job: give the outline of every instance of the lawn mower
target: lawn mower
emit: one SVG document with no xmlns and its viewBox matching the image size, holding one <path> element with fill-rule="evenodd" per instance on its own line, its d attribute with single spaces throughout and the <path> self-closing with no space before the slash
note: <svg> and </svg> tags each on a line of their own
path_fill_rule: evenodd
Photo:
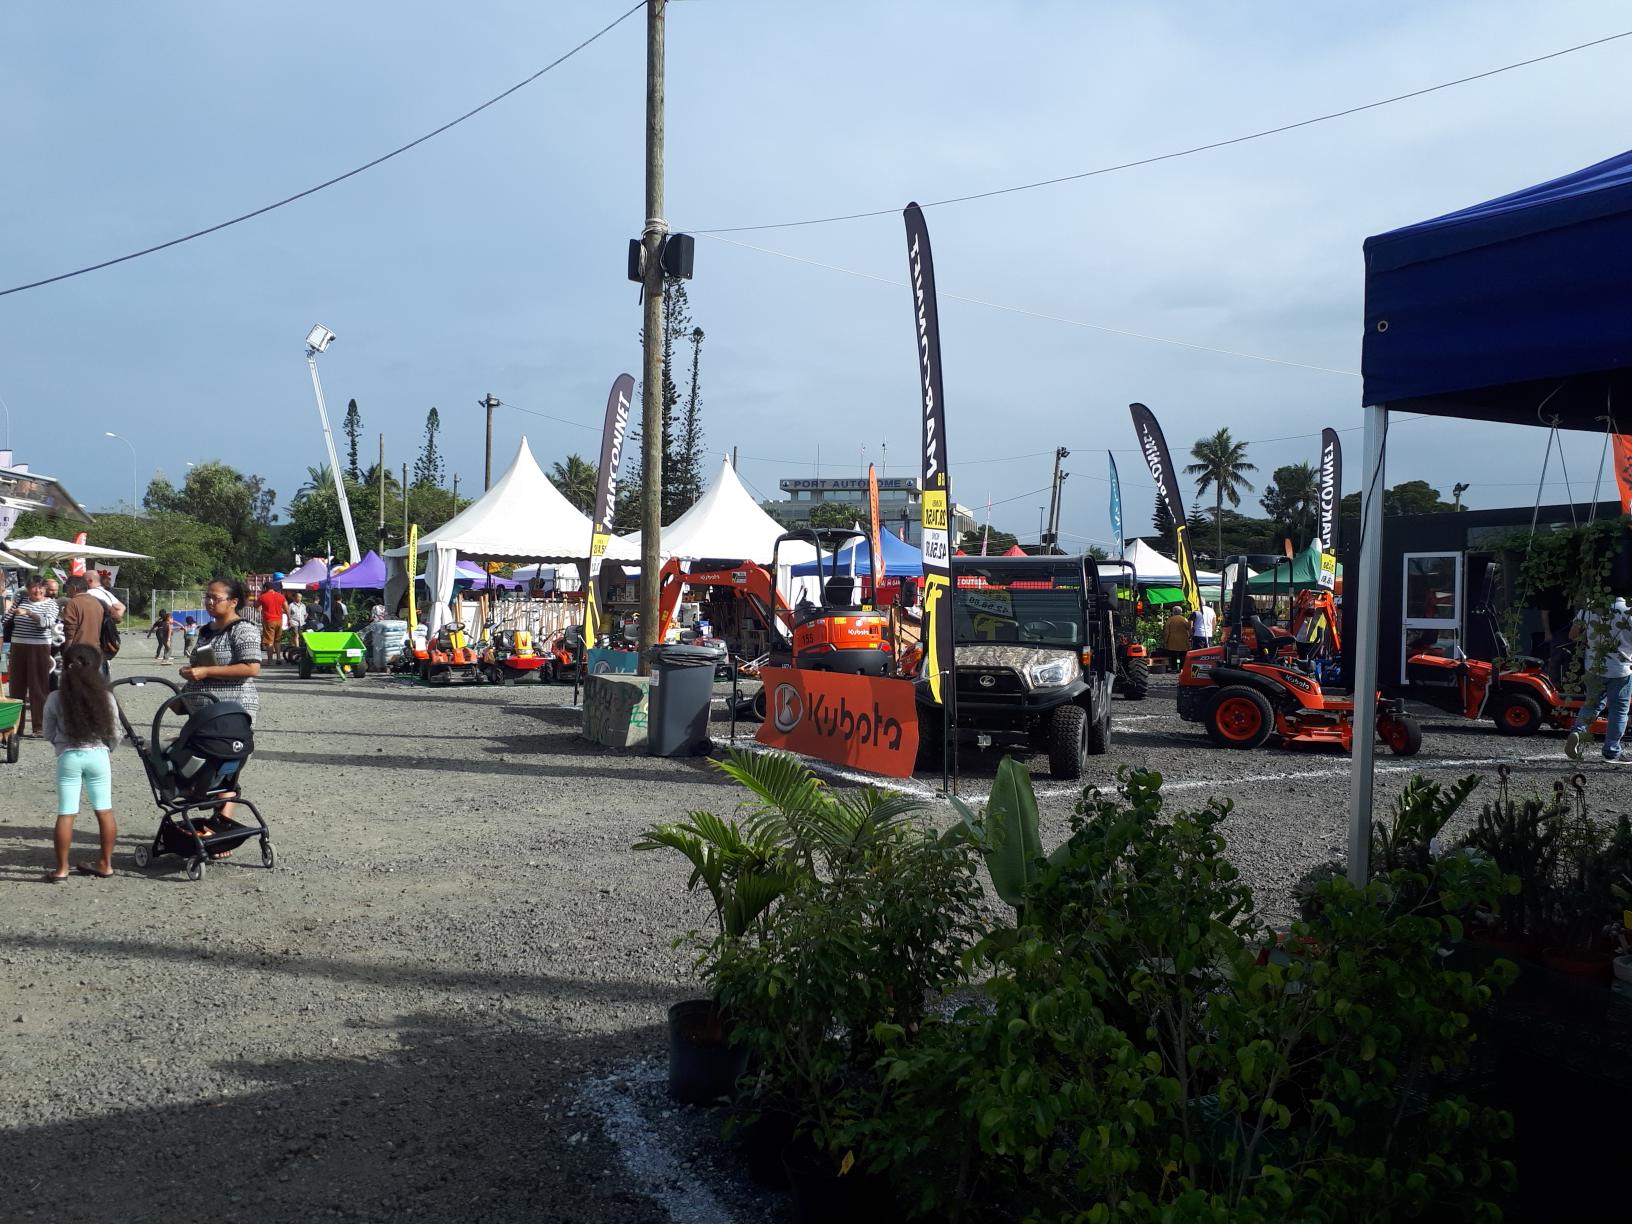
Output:
<svg viewBox="0 0 1632 1224">
<path fill-rule="evenodd" d="M 573 624 L 567 626 L 553 637 L 548 647 L 546 663 L 548 678 L 558 683 L 568 682 L 581 666 L 584 655 L 583 625 Z"/>
<path fill-rule="evenodd" d="M 1529 656 L 1512 657 L 1506 637 L 1501 632 L 1487 592 L 1485 601 L 1469 615 L 1483 621 L 1496 656 L 1509 664 L 1499 667 L 1495 662 L 1469 658 L 1457 647 L 1452 655 L 1426 651 L 1407 656 L 1407 679 L 1414 697 L 1474 722 L 1489 717 L 1499 733 L 1512 736 L 1528 736 L 1546 727 L 1567 731 L 1583 703 L 1580 695 L 1566 695 L 1558 686 L 1542 660 Z M 1606 725 L 1602 718 L 1592 723 L 1592 730 L 1601 735 Z"/>
<path fill-rule="evenodd" d="M 489 635 L 481 652 L 481 668 L 483 676 L 488 683 L 500 685 L 519 682 L 530 678 L 540 683 L 554 669 L 546 670 L 555 660 L 537 652 L 534 647 L 532 633 L 524 629 L 499 629 L 489 626 Z"/>
<path fill-rule="evenodd" d="M 1246 559 L 1237 559 L 1228 639 L 1223 645 L 1188 651 L 1179 681 L 1176 712 L 1186 721 L 1201 722 L 1216 745 L 1236 749 L 1256 749 L 1274 737 L 1283 748 L 1298 744 L 1338 744 L 1346 753 L 1353 748 L 1353 698 L 1326 692 L 1321 683 L 1319 662 L 1330 659 L 1336 640 L 1335 618 L 1322 627 L 1333 607 L 1327 592 L 1301 592 L 1302 616 L 1295 614 L 1293 632 L 1278 631 L 1246 610 Z M 1395 755 L 1416 755 L 1422 743 L 1421 724 L 1404 712 L 1403 701 L 1378 697 L 1374 731 Z"/>
<path fill-rule="evenodd" d="M 457 679 L 478 682 L 482 680 L 477 652 L 469 643 L 468 635 L 461 624 L 454 623 L 444 627 L 426 638 L 416 634 L 405 643 L 405 650 L 412 652 L 415 671 L 426 684 L 437 682 L 451 684 Z"/>
</svg>

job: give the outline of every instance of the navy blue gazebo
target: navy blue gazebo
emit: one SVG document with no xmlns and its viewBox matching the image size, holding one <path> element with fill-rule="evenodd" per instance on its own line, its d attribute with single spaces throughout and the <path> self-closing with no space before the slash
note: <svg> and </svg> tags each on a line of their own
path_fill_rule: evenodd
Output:
<svg viewBox="0 0 1632 1224">
<path fill-rule="evenodd" d="M 1587 168 L 1468 208 L 1365 240 L 1364 455 L 1355 670 L 1355 723 L 1357 730 L 1372 723 L 1376 679 L 1385 444 L 1390 410 L 1519 424 L 1600 430 L 1621 404 L 1632 405 L 1632 151 Z M 1375 736 L 1356 733 L 1350 801 L 1349 877 L 1362 884 L 1368 869 Z"/>
</svg>

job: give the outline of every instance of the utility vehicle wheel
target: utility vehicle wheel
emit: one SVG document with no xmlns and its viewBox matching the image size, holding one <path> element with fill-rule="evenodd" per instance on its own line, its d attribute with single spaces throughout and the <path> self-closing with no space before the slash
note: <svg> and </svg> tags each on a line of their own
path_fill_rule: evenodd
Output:
<svg viewBox="0 0 1632 1224">
<path fill-rule="evenodd" d="M 262 866 L 269 870 L 274 869 L 276 862 L 276 852 L 271 840 L 263 839 L 261 845 Z"/>
<path fill-rule="evenodd" d="M 145 844 L 137 846 L 132 853 L 132 858 L 135 866 L 139 869 L 145 869 L 151 861 L 152 857 L 150 847 Z"/>
<path fill-rule="evenodd" d="M 185 877 L 190 881 L 197 882 L 203 880 L 206 868 L 205 859 L 197 855 L 188 859 L 184 868 Z"/>
<path fill-rule="evenodd" d="M 1507 695 L 1495 716 L 1495 722 L 1500 734 L 1512 736 L 1526 736 L 1534 733 L 1542 724 L 1542 713 L 1539 703 L 1527 695 L 1515 693 Z"/>
<path fill-rule="evenodd" d="M 1226 687 L 1219 692 L 1207 713 L 1205 723 L 1209 736 L 1220 746 L 1235 749 L 1254 749 L 1263 745 L 1274 730 L 1273 712 L 1267 699 L 1260 693 L 1249 687 L 1237 685 Z"/>
<path fill-rule="evenodd" d="M 308 679 L 312 676 L 313 664 L 310 655 L 306 654 L 302 654 L 298 662 L 298 674 L 301 679 Z"/>
<path fill-rule="evenodd" d="M 1124 698 L 1135 701 L 1144 700 L 1148 693 L 1150 681 L 1150 661 L 1146 658 L 1131 658 L 1124 664 L 1124 677 L 1121 689 Z"/>
<path fill-rule="evenodd" d="M 1089 755 L 1102 755 L 1107 752 L 1110 745 L 1112 732 L 1110 707 L 1108 701 L 1101 714 L 1090 721 L 1088 732 L 1088 746 L 1087 750 Z"/>
<path fill-rule="evenodd" d="M 1389 719 L 1384 729 L 1384 739 L 1393 755 L 1414 756 L 1420 751 L 1423 733 L 1420 724 L 1414 719 L 1408 716 L 1397 716 Z"/>
<path fill-rule="evenodd" d="M 6 760 L 8 764 L 16 764 L 20 758 L 21 742 L 22 737 L 20 727 L 8 738 L 6 746 Z"/>
<path fill-rule="evenodd" d="M 1051 777 L 1063 780 L 1072 780 L 1082 777 L 1085 755 L 1091 750 L 1089 740 L 1089 722 L 1086 711 L 1075 705 L 1063 705 L 1054 710 L 1049 721 L 1049 760 Z"/>
<path fill-rule="evenodd" d="M 752 707 L 753 717 L 762 722 L 766 719 L 766 700 L 765 691 L 763 685 L 753 698 Z"/>
</svg>

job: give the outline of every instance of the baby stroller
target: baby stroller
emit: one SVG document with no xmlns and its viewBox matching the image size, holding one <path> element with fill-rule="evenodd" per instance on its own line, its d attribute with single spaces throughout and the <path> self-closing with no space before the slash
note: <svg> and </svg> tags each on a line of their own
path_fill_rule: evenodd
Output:
<svg viewBox="0 0 1632 1224">
<path fill-rule="evenodd" d="M 146 741 L 133 727 L 117 700 L 122 728 L 141 758 L 162 817 L 151 846 L 139 846 L 133 854 L 138 869 L 168 853 L 182 858 L 185 876 L 192 881 L 202 880 L 209 858 L 259 837 L 262 865 L 271 870 L 276 858 L 268 827 L 256 806 L 240 795 L 242 770 L 254 751 L 250 717 L 239 703 L 222 701 L 207 693 L 183 693 L 177 684 L 160 677 L 130 677 L 115 680 L 109 688 L 162 686 L 174 694 L 159 705 Z M 162 725 L 166 712 L 188 715 L 174 738 L 165 744 Z M 230 803 L 238 816 L 247 811 L 256 822 L 253 826 L 225 816 L 222 809 Z"/>
</svg>

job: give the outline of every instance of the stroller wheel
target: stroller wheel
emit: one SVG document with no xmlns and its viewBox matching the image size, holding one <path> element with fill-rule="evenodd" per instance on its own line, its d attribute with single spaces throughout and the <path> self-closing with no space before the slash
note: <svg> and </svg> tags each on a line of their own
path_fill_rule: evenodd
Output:
<svg viewBox="0 0 1632 1224">
<path fill-rule="evenodd" d="M 261 854 L 263 866 L 269 870 L 275 868 L 276 858 L 275 848 L 270 840 L 263 838 L 261 844 Z"/>
<path fill-rule="evenodd" d="M 149 845 L 143 844 L 136 847 L 132 855 L 135 866 L 139 869 L 145 869 L 151 861 L 152 856 Z"/>
<path fill-rule="evenodd" d="M 188 859 L 184 868 L 185 877 L 190 881 L 196 882 L 203 879 L 206 868 L 206 860 L 200 856 L 195 856 Z"/>
</svg>

